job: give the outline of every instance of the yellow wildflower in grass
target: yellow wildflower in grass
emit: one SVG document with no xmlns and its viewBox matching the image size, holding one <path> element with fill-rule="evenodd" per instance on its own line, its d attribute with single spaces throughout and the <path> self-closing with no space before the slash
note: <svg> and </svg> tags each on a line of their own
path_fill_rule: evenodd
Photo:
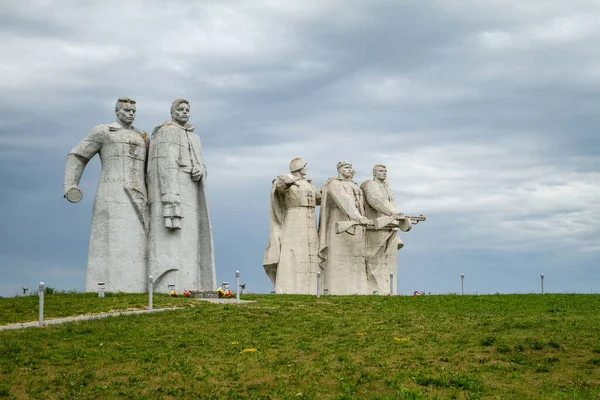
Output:
<svg viewBox="0 0 600 400">
<path fill-rule="evenodd" d="M 234 341 L 230 343 L 233 345 L 236 345 L 240 343 L 238 341 Z"/>
<path fill-rule="evenodd" d="M 357 336 L 366 336 L 366 333 L 364 332 L 357 332 Z"/>
<path fill-rule="evenodd" d="M 401 338 L 395 337 L 394 338 L 395 341 L 404 342 L 408 342 L 409 340 L 408 338 L 404 337 Z"/>
<path fill-rule="evenodd" d="M 245 348 L 247 349 L 243 349 L 242 352 L 243 353 L 255 352 L 258 350 L 255 348 Z"/>
</svg>

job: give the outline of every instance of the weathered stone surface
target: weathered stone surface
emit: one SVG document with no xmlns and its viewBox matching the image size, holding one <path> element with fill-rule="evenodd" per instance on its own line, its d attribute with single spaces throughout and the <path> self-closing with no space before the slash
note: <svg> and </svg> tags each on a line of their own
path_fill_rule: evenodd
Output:
<svg viewBox="0 0 600 400">
<path fill-rule="evenodd" d="M 212 231 L 205 189 L 206 175 L 200 138 L 194 131 L 194 127 L 188 123 L 190 107 L 185 99 L 177 99 L 171 107 L 172 121 L 166 122 L 154 129 L 150 143 L 148 162 L 148 191 L 151 214 L 149 254 L 149 273 L 156 277 L 155 292 L 169 292 L 168 285 L 175 285 L 176 290 L 215 290 L 216 284 Z"/>
<path fill-rule="evenodd" d="M 346 161 L 337 162 L 338 178 L 329 178 L 321 188 L 322 198 L 319 227 L 319 250 L 320 264 L 323 271 L 323 288 L 328 290 L 330 294 L 338 295 L 349 294 L 368 294 L 369 290 L 365 268 L 365 227 L 372 222 L 365 215 L 363 193 L 359 186 L 351 180 L 354 174 L 351 163 Z"/>
<path fill-rule="evenodd" d="M 215 298 L 213 299 L 219 298 L 219 292 L 215 290 L 191 290 L 190 293 L 192 297 L 202 299 L 211 298 Z"/>
<path fill-rule="evenodd" d="M 146 255 L 149 214 L 144 172 L 147 152 L 147 134 L 132 126 L 135 116 L 136 108 L 135 101 L 127 98 L 122 98 L 117 101 L 115 109 L 117 119 L 115 123 L 96 125 L 89 133 L 68 155 L 64 174 L 64 195 L 70 202 L 79 202 L 83 195 L 78 185 L 83 171 L 89 160 L 99 153 L 102 164 L 102 170 L 94 201 L 86 278 L 86 291 L 96 291 L 98 282 L 104 282 L 106 292 L 144 292 L 146 288 Z"/>
<path fill-rule="evenodd" d="M 279 175 L 273 180 L 271 192 L 270 209 L 270 235 L 263 262 L 264 268 L 266 273 L 274 284 L 275 293 L 292 294 L 316 294 L 316 277 L 319 269 L 318 248 L 318 237 L 315 212 L 315 208 L 320 202 L 320 193 L 306 176 L 306 162 L 302 159 L 293 159 L 290 165 L 290 174 Z"/>
<path fill-rule="evenodd" d="M 370 291 L 381 295 L 390 294 L 390 273 L 394 273 L 393 292 L 397 294 L 397 251 L 404 246 L 397 234 L 398 229 L 408 232 L 412 226 L 411 221 L 396 210 L 393 192 L 389 188 L 386 180 L 387 176 L 387 169 L 383 164 L 378 164 L 373 167 L 373 180 L 367 180 L 361 184 L 365 199 L 365 211 L 368 218 L 374 221 L 383 217 L 395 217 L 390 223 L 376 230 L 377 224 L 367 227 L 366 234 L 366 246 L 367 250 L 366 259 L 368 283 Z"/>
</svg>

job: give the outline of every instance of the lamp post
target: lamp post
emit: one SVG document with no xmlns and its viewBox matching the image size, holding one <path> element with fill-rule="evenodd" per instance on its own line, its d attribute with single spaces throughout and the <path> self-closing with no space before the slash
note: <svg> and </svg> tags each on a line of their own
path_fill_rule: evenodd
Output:
<svg viewBox="0 0 600 400">
<path fill-rule="evenodd" d="M 464 295 L 464 274 L 461 274 L 461 294 Z"/>
<path fill-rule="evenodd" d="M 320 298 L 321 290 L 321 273 L 319 270 L 317 273 L 317 294 L 316 292 L 317 298 Z"/>
<path fill-rule="evenodd" d="M 236 303 L 239 303 L 240 299 L 240 274 L 239 270 L 236 270 L 235 274 L 236 278 Z"/>
<path fill-rule="evenodd" d="M 542 272 L 541 277 L 541 294 L 544 294 L 544 275 Z"/>
<path fill-rule="evenodd" d="M 46 284 L 42 281 L 40 281 L 39 286 L 39 326 L 43 328 L 44 303 L 44 295 L 46 288 Z"/>
<path fill-rule="evenodd" d="M 100 298 L 104 298 L 105 296 L 105 282 L 98 282 L 98 297 Z"/>
<path fill-rule="evenodd" d="M 149 303 L 149 312 L 152 312 L 153 310 L 153 287 L 154 279 L 152 275 L 150 275 L 148 279 L 148 283 Z"/>
</svg>

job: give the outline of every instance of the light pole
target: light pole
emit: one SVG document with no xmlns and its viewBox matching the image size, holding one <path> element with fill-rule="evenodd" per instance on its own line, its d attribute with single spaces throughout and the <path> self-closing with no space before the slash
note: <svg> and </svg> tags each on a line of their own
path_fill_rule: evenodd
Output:
<svg viewBox="0 0 600 400">
<path fill-rule="evenodd" d="M 544 294 L 544 275 L 542 272 L 541 277 L 541 293 Z"/>
<path fill-rule="evenodd" d="M 39 286 L 39 327 L 43 327 L 44 306 L 44 295 L 46 288 L 46 286 L 43 281 L 40 281 Z"/>
<path fill-rule="evenodd" d="M 235 274 L 236 276 L 236 302 L 239 303 L 240 299 L 240 274 L 239 270 L 236 270 Z"/>
<path fill-rule="evenodd" d="M 153 287 L 154 279 L 152 275 L 148 277 L 148 282 L 149 302 L 149 312 L 152 312 L 153 310 Z"/>
<path fill-rule="evenodd" d="M 321 290 L 321 273 L 319 270 L 317 273 L 317 294 L 316 292 L 317 298 L 320 298 Z"/>
</svg>

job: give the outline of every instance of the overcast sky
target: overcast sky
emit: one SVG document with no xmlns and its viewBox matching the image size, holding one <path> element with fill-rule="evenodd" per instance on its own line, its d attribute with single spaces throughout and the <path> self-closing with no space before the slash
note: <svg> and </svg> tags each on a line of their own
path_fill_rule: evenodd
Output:
<svg viewBox="0 0 600 400">
<path fill-rule="evenodd" d="M 92 205 L 101 165 L 97 157 L 90 162 L 82 178 L 83 202 L 71 205 L 61 195 L 66 154 L 97 124 L 114 122 L 114 103 L 120 95 L 137 100 L 136 126 L 148 132 L 168 118 L 171 101 L 181 96 L 191 101 L 191 121 L 201 136 L 209 175 L 207 187 L 214 230 L 218 282 L 234 280 L 234 270 L 239 270 L 250 292 L 268 292 L 273 289 L 261 262 L 269 233 L 268 203 L 271 179 L 287 170 L 293 157 L 306 158 L 310 177 L 319 188 L 329 176 L 336 176 L 335 163 L 343 158 L 353 162 L 358 184 L 370 177 L 373 164 L 385 163 L 400 212 L 426 215 L 428 221 L 401 235 L 406 246 L 399 252 L 399 291 L 406 294 L 419 290 L 435 293 L 460 292 L 460 273 L 464 273 L 467 293 L 539 292 L 541 272 L 548 292 L 600 292 L 600 2 L 577 0 L 291 1 L 23 1 L 3 0 L 0 6 L 0 256 L 0 296 L 10 296 L 43 280 L 49 287 L 80 290 L 84 289 Z"/>
</svg>

